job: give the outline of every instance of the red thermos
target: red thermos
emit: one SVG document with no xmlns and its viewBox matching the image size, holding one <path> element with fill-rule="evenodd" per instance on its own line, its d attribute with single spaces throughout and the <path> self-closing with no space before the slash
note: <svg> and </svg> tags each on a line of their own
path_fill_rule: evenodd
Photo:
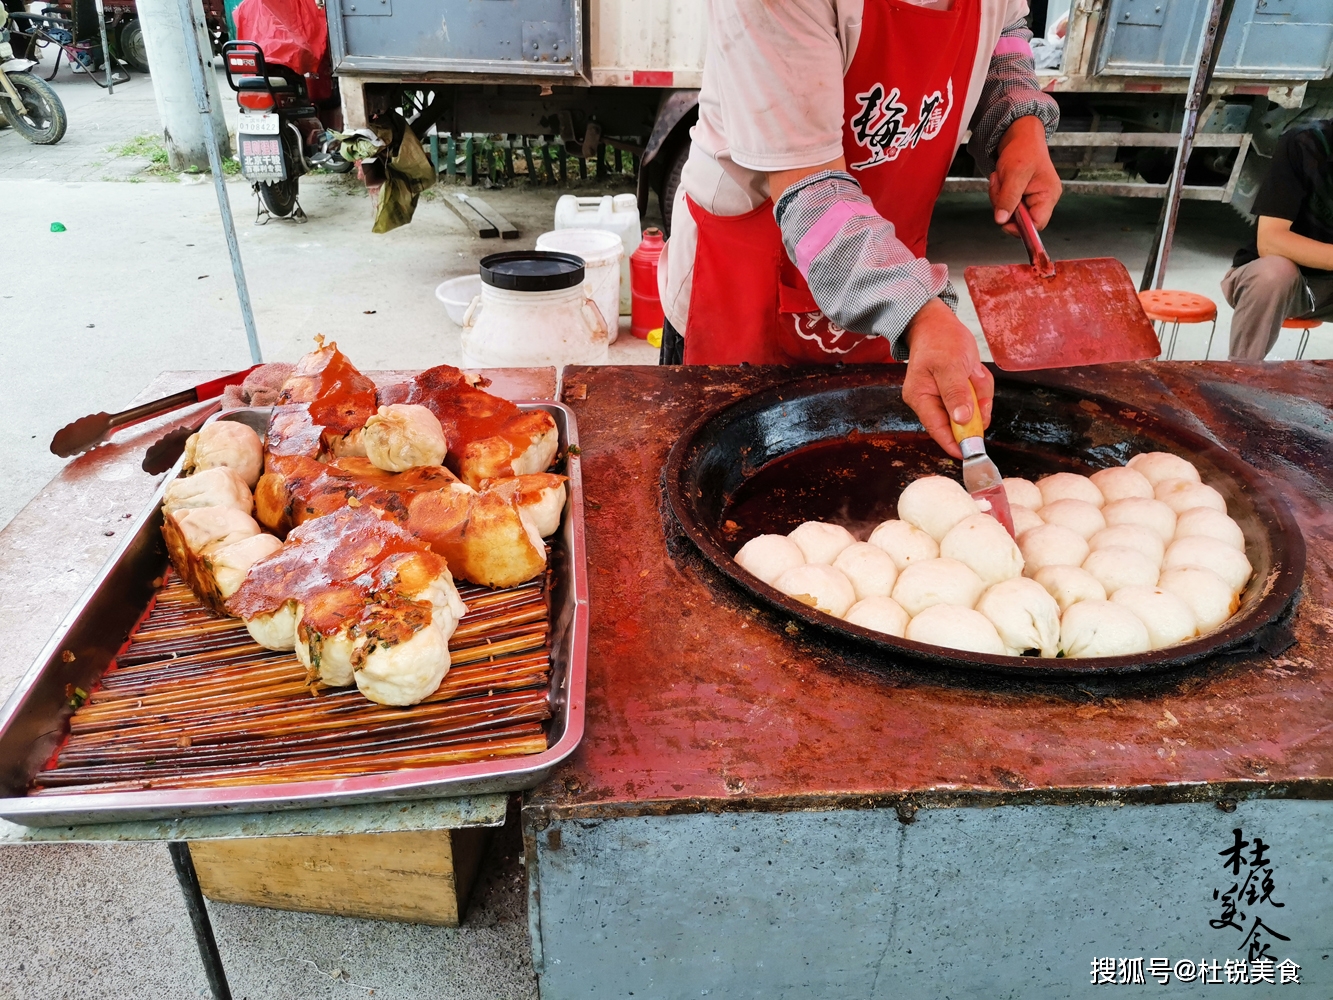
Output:
<svg viewBox="0 0 1333 1000">
<path fill-rule="evenodd" d="M 652 330 L 663 328 L 664 316 L 658 290 L 658 263 L 664 244 L 661 231 L 653 226 L 644 230 L 640 243 L 630 258 L 632 306 L 631 317 L 631 334 L 640 339 L 646 339 Z"/>
</svg>

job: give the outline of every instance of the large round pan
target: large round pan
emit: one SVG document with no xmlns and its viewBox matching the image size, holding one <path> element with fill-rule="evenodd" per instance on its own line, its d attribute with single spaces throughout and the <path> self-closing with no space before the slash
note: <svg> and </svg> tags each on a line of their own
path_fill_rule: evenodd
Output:
<svg viewBox="0 0 1333 1000">
<path fill-rule="evenodd" d="M 857 641 L 896 665 L 924 664 L 1046 678 L 1154 672 L 1189 665 L 1221 654 L 1254 651 L 1266 644 L 1263 633 L 1289 610 L 1304 572 L 1305 548 L 1299 528 L 1276 483 L 1210 440 L 1134 405 L 1007 381 L 999 381 L 987 448 L 1004 474 L 1034 479 L 1058 471 L 1089 473 L 1147 451 L 1168 451 L 1188 458 L 1223 496 L 1245 535 L 1246 553 L 1255 569 L 1237 614 L 1218 630 L 1189 642 L 1135 656 L 1058 659 L 1009 657 L 950 650 L 883 635 L 825 615 L 771 588 L 741 569 L 732 556 L 747 539 L 764 532 L 785 533 L 806 519 L 841 522 L 863 539 L 878 522 L 896 515 L 896 498 L 907 483 L 925 474 L 961 475 L 959 467 L 928 438 L 902 399 L 900 384 L 880 368 L 804 378 L 747 398 L 702 417 L 673 447 L 664 475 L 671 512 L 702 555 L 739 587 L 761 601 L 820 630 Z"/>
</svg>

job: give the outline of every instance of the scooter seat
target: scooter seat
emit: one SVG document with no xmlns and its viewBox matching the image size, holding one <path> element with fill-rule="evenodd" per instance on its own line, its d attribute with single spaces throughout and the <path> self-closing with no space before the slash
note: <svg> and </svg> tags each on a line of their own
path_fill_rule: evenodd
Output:
<svg viewBox="0 0 1333 1000">
<path fill-rule="evenodd" d="M 238 91 L 264 91 L 271 90 L 275 92 L 293 93 L 297 91 L 297 86 L 282 77 L 276 76 L 263 77 L 255 76 L 237 77 L 235 86 Z"/>
</svg>

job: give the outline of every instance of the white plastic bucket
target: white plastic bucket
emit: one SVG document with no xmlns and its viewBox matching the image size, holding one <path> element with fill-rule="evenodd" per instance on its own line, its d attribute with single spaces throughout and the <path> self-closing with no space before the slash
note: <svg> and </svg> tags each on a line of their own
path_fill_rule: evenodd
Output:
<svg viewBox="0 0 1333 1000">
<path fill-rule="evenodd" d="M 542 234 L 536 241 L 536 249 L 571 254 L 585 260 L 585 289 L 600 311 L 608 329 L 609 342 L 615 342 L 618 331 L 618 318 L 620 313 L 622 241 L 615 233 L 602 230 L 584 229 L 563 229 Z"/>
<path fill-rule="evenodd" d="M 587 296 L 583 284 L 571 288 L 548 291 L 515 291 L 484 285 L 480 296 L 469 308 L 464 318 L 461 341 L 463 368 L 556 366 L 608 363 L 608 333 L 599 311 Z"/>
<path fill-rule="evenodd" d="M 621 266 L 619 315 L 630 315 L 631 309 L 629 259 L 641 240 L 641 227 L 636 194 L 627 194 L 580 198 L 574 195 L 563 195 L 557 201 L 554 216 L 554 230 L 593 229 L 614 232 L 621 238 L 623 250 Z"/>
</svg>

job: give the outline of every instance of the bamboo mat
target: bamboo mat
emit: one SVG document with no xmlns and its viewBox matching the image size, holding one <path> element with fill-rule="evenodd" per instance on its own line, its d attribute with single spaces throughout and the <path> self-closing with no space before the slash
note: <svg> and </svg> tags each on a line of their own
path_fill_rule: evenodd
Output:
<svg viewBox="0 0 1333 1000">
<path fill-rule="evenodd" d="M 420 704 L 404 708 L 380 706 L 355 690 L 308 683 L 306 670 L 291 653 L 272 652 L 254 644 L 240 620 L 222 616 L 203 605 L 183 583 L 169 576 L 116 660 L 71 717 L 69 736 L 34 780 L 32 795 L 219 787 L 333 779 L 539 753 L 548 748 L 544 723 L 550 716 L 549 603 L 546 578 L 499 592 L 467 585 L 459 589 L 468 610 L 449 643 L 452 666 L 439 690 Z"/>
</svg>

